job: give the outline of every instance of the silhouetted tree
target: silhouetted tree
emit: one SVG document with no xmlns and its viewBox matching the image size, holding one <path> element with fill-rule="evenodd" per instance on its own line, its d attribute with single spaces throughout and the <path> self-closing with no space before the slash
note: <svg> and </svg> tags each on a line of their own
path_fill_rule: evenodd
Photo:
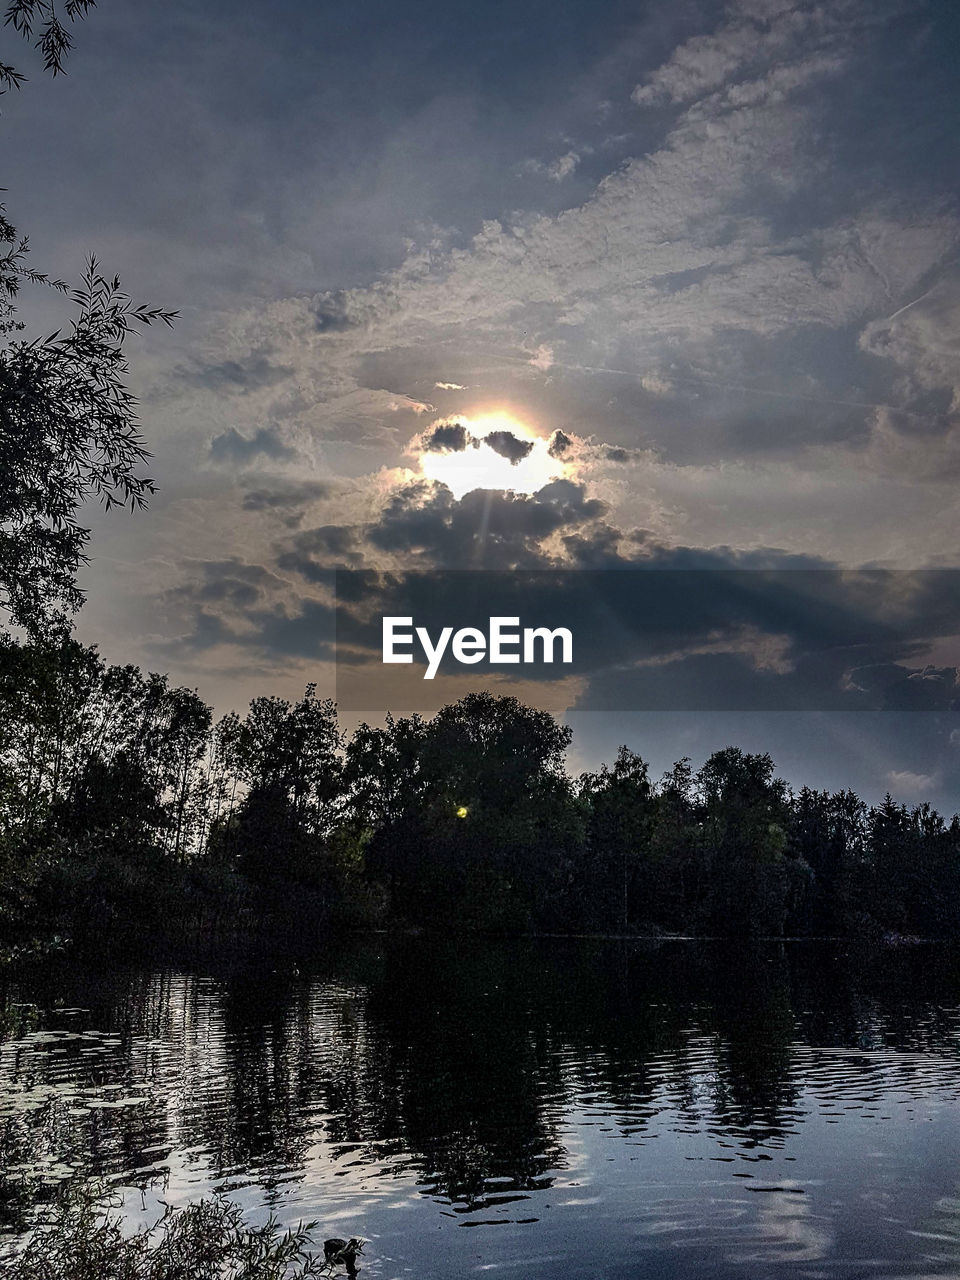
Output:
<svg viewBox="0 0 960 1280">
<path fill-rule="evenodd" d="M 697 775 L 709 880 L 709 903 L 707 914 L 711 931 L 738 936 L 780 935 L 794 895 L 801 890 L 805 867 L 787 854 L 788 798 L 785 782 L 774 777 L 774 766 L 769 754 L 751 754 L 732 747 L 713 753 Z"/>
<path fill-rule="evenodd" d="M 255 697 L 244 717 L 230 712 L 216 724 L 198 693 L 130 665 L 112 667 L 61 629 L 27 644 L 0 638 L 0 927 L 65 927 L 100 934 L 147 922 L 304 918 L 311 926 L 392 919 L 442 929 L 593 932 L 666 930 L 734 936 L 897 934 L 955 938 L 960 931 L 960 818 L 948 823 L 926 803 L 910 809 L 889 797 L 870 810 L 851 792 L 789 791 L 768 757 L 730 747 L 713 754 L 696 774 L 684 759 L 652 787 L 646 762 L 624 745 L 613 762 L 572 782 L 563 766 L 570 728 L 512 698 L 473 693 L 427 719 L 387 717 L 383 727 L 364 725 L 346 742 L 331 702 L 309 685 L 300 701 Z"/>
<path fill-rule="evenodd" d="M 523 928 L 537 914 L 547 917 L 556 911 L 580 836 L 572 819 L 573 795 L 562 765 L 571 732 L 547 713 L 524 706 L 514 698 L 477 693 L 444 708 L 430 721 L 389 721 L 386 730 L 362 728 L 355 746 L 348 749 L 348 772 L 354 787 L 354 803 L 385 816 L 369 845 L 368 863 L 371 873 L 390 887 L 394 908 L 403 916 L 440 922 L 458 920 L 478 928 Z M 382 783 L 364 781 L 383 762 Z"/>
<path fill-rule="evenodd" d="M 96 4 L 96 0 L 64 0 L 59 12 L 52 0 L 9 0 L 4 9 L 4 25 L 26 41 L 32 43 L 41 53 L 45 70 L 55 77 L 64 72 L 64 61 L 73 44 L 70 28 L 61 21 L 61 13 L 71 25 L 82 20 Z M 12 89 L 20 89 L 28 78 L 10 64 L 0 63 L 0 95 Z"/>
<path fill-rule="evenodd" d="M 856 927 L 865 910 L 864 893 L 867 862 L 867 807 L 853 792 L 846 790 L 832 794 L 803 787 L 793 802 L 791 840 L 797 857 L 811 869 L 812 879 L 796 921 L 797 932 L 841 936 Z"/>
<path fill-rule="evenodd" d="M 652 903 L 652 918 L 666 928 L 681 931 L 697 930 L 702 924 L 702 906 L 705 896 L 705 864 L 701 826 L 698 820 L 694 777 L 690 760 L 685 757 L 674 764 L 657 785 L 657 808 L 650 841 L 650 856 Z"/>
<path fill-rule="evenodd" d="M 79 509 L 87 500 L 134 509 L 142 507 L 154 484 L 141 472 L 148 455 L 137 425 L 136 401 L 124 383 L 128 368 L 123 348 L 131 328 L 159 321 L 170 326 L 176 312 L 132 303 L 116 279 L 103 276 L 93 258 L 76 290 L 27 266 L 28 239 L 18 234 L 0 204 L 0 605 L 17 625 L 36 631 L 59 612 L 76 610 L 83 599 L 75 580 L 90 534 L 79 522 Z M 72 39 L 51 0 L 13 0 L 5 9 L 5 24 L 40 48 L 47 71 L 60 73 Z M 69 295 L 76 311 L 67 331 L 31 340 L 20 340 L 23 324 L 16 319 L 16 298 L 23 283 L 44 284 Z M 10 65 L 0 63 L 0 92 L 21 87 L 25 77 Z M 83 18 L 93 0 L 66 0 L 62 12 L 70 22 Z"/>
<path fill-rule="evenodd" d="M 646 762 L 624 745 L 620 747 L 612 769 L 603 764 L 599 772 L 582 774 L 578 790 L 589 806 L 587 884 L 594 913 L 591 922 L 594 927 L 610 928 L 617 924 L 625 930 L 630 927 L 632 916 L 650 920 L 649 907 L 650 881 L 649 850 L 655 806 Z"/>
</svg>

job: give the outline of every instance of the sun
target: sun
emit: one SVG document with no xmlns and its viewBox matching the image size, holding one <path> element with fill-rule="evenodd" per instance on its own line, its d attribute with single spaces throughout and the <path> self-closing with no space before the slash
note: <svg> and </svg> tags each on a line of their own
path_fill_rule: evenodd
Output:
<svg viewBox="0 0 960 1280">
<path fill-rule="evenodd" d="M 474 416 L 455 415 L 432 424 L 431 430 L 441 425 L 457 423 L 465 427 L 473 442 L 463 449 L 438 451 L 422 450 L 419 455 L 420 470 L 424 476 L 447 486 L 458 500 L 473 489 L 506 490 L 521 494 L 533 494 L 552 481 L 566 476 L 569 468 L 563 461 L 549 455 L 550 438 L 540 435 L 534 428 L 505 412 L 498 411 Z M 525 455 L 512 460 L 486 442 L 487 437 L 507 433 L 522 445 L 530 446 Z"/>
</svg>

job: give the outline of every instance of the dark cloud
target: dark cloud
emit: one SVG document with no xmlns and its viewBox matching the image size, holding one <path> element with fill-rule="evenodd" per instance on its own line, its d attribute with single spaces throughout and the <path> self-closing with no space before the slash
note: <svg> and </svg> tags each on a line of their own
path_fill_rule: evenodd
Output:
<svg viewBox="0 0 960 1280">
<path fill-rule="evenodd" d="M 211 459 L 216 462 L 244 465 L 259 456 L 278 461 L 287 461 L 296 457 L 296 451 L 283 443 L 279 432 L 274 428 L 260 428 L 250 437 L 245 436 L 235 428 L 231 427 L 211 440 L 209 451 Z"/>
<path fill-rule="evenodd" d="M 335 660 L 335 610 L 333 605 L 314 599 L 306 599 L 299 602 L 295 610 L 269 610 L 250 615 L 245 620 L 253 632 L 252 637 L 243 639 L 241 643 L 252 644 L 275 657 L 287 657 L 319 662 Z"/>
<path fill-rule="evenodd" d="M 857 667 L 849 672 L 848 680 L 851 687 L 881 701 L 885 707 L 904 711 L 956 710 L 960 704 L 960 683 L 956 667 L 935 667 L 931 665 L 913 669 L 897 663 L 880 663 L 869 666 Z"/>
<path fill-rule="evenodd" d="M 358 530 L 351 526 L 326 525 L 307 530 L 297 535 L 277 557 L 277 565 L 281 569 L 298 573 L 310 582 L 330 582 L 332 569 L 343 567 L 361 567 L 364 562 Z"/>
<path fill-rule="evenodd" d="M 533 441 L 523 441 L 507 429 L 490 433 L 483 438 L 483 442 L 499 455 L 507 458 L 514 466 L 530 454 L 533 448 Z"/>
<path fill-rule="evenodd" d="M 607 506 L 571 480 L 556 480 L 533 495 L 479 489 L 458 500 L 445 485 L 422 480 L 395 489 L 374 521 L 366 524 L 324 525 L 300 532 L 279 547 L 275 567 L 315 585 L 331 585 L 332 570 L 376 564 L 385 552 L 423 570 L 513 570 L 529 576 L 518 591 L 510 574 L 482 574 L 483 592 L 502 591 L 504 599 L 488 602 L 490 612 L 536 614 L 553 627 L 574 619 L 578 628 L 578 670 L 590 677 L 586 706 L 618 702 L 604 682 L 617 679 L 626 705 L 683 706 L 682 693 L 707 705 L 722 704 L 815 705 L 827 688 L 844 702 L 877 703 L 877 688 L 857 688 L 850 671 L 885 664 L 909 675 L 925 635 L 960 633 L 960 610 L 947 578 L 899 580 L 883 574 L 843 578 L 823 562 L 770 549 L 665 547 L 644 530 L 623 531 L 609 522 Z M 428 624 L 444 625 L 457 572 L 430 577 L 425 596 L 412 602 Z M 413 606 L 377 576 L 364 604 L 404 615 Z M 898 580 L 907 600 L 912 627 L 893 627 L 884 620 L 892 604 L 896 613 Z"/>
<path fill-rule="evenodd" d="M 618 711 L 625 708 L 655 711 L 706 712 L 737 711 L 764 712 L 933 712 L 955 714 L 960 707 L 960 688 L 955 667 L 940 669 L 936 679 L 930 678 L 927 668 L 912 666 L 907 655 L 900 663 L 880 663 L 857 671 L 858 683 L 852 683 L 848 656 L 818 648 L 803 652 L 792 638 L 788 649 L 791 661 L 784 667 L 768 663 L 763 634 L 741 636 L 742 647 L 737 649 L 735 633 L 720 640 L 731 645 L 728 651 L 696 652 L 694 645 L 667 661 L 626 669 L 612 665 L 593 673 L 578 706 L 591 711 Z M 907 654 L 918 646 L 906 640 L 899 648 Z M 886 646 L 881 642 L 875 647 L 882 653 Z M 862 651 L 869 652 L 873 646 L 865 644 Z"/>
<path fill-rule="evenodd" d="M 570 480 L 558 480 L 531 496 L 504 491 L 472 491 L 458 501 L 444 485 L 419 480 L 394 491 L 373 523 L 320 526 L 297 533 L 279 546 L 274 567 L 316 588 L 332 588 L 334 569 L 357 570 L 389 553 L 420 572 L 348 573 L 337 578 L 338 631 L 363 684 L 365 663 L 379 665 L 379 615 L 411 615 L 434 632 L 443 626 L 479 625 L 495 614 L 521 617 L 524 625 L 575 628 L 574 668 L 523 668 L 523 678 L 545 681 L 574 674 L 585 680 L 576 708 L 621 713 L 626 707 L 665 712 L 877 709 L 947 713 L 960 707 L 960 685 L 949 647 L 960 632 L 960 574 L 952 570 L 843 572 L 822 562 L 772 549 L 666 547 L 643 530 L 622 531 L 609 522 L 607 507 Z M 183 643 L 193 649 L 228 644 L 278 656 L 317 657 L 330 651 L 332 607 L 309 597 L 277 606 L 278 577 L 269 569 L 225 559 L 194 567 L 197 581 L 170 597 L 194 610 L 194 623 Z M 268 508 L 275 500 L 266 489 L 252 501 Z M 939 641 L 940 662 L 931 666 L 928 655 Z"/>
<path fill-rule="evenodd" d="M 263 610 L 283 584 L 275 574 L 264 566 L 246 563 L 236 558 L 209 561 L 189 560 L 182 565 L 188 580 L 160 595 L 159 602 L 165 615 L 178 619 L 184 631 L 168 639 L 151 642 L 151 648 L 167 660 L 173 657 L 181 658 L 187 652 L 200 652 L 224 645 L 246 644 L 251 634 L 248 618 Z"/>
<path fill-rule="evenodd" d="M 607 511 L 607 505 L 599 499 L 586 497 L 586 486 L 569 480 L 561 479 L 551 482 L 532 496 L 532 501 L 548 505 L 563 512 L 566 523 L 581 524 L 588 520 L 597 519 Z"/>
<path fill-rule="evenodd" d="M 189 564 L 197 580 L 168 594 L 167 602 L 191 608 L 191 627 L 178 641 L 193 651 L 231 645 L 273 657 L 324 658 L 333 655 L 333 621 L 363 690 L 363 664 L 379 665 L 379 618 L 381 614 L 410 615 L 434 634 L 443 626 L 482 625 L 490 615 L 520 616 L 523 625 L 574 628 L 575 660 L 573 668 L 524 668 L 523 678 L 544 681 L 573 674 L 587 679 L 574 709 L 621 713 L 630 708 L 656 712 L 865 711 L 955 713 L 960 705 L 960 680 L 956 666 L 922 661 L 932 642 L 960 634 L 960 573 L 943 570 L 917 573 L 790 568 L 790 557 L 779 556 L 779 568 L 739 569 L 737 552 L 648 547 L 641 567 L 616 558 L 617 531 L 599 521 L 578 541 L 617 569 L 595 572 L 536 567 L 498 573 L 457 570 L 340 573 L 335 580 L 338 607 L 308 596 L 286 606 L 275 603 L 279 579 L 270 569 L 233 559 Z M 356 565 L 360 555 L 357 530 L 328 525 L 299 534 L 278 559 L 278 568 L 293 570 L 312 583 L 334 587 L 333 564 Z M 508 502 L 495 521 L 502 539 L 508 530 L 523 539 L 552 510 L 557 518 L 587 506 L 579 494 L 566 492 L 553 503 Z M 399 494 L 384 528 L 415 513 L 476 512 L 475 501 L 453 502 L 433 492 Z M 768 550 L 754 562 L 777 565 L 778 553 Z"/>
<path fill-rule="evenodd" d="M 421 448 L 427 452 L 462 452 L 471 444 L 476 445 L 476 441 L 461 423 L 440 424 L 430 432 L 424 435 L 421 440 Z"/>
<path fill-rule="evenodd" d="M 201 366 L 193 370 L 180 370 L 181 379 L 191 385 L 214 391 L 230 390 L 245 393 L 273 386 L 293 375 L 294 369 L 288 365 L 272 364 L 263 352 L 255 352 L 242 359 L 233 359 Z"/>
<path fill-rule="evenodd" d="M 252 489 L 244 494 L 242 505 L 245 510 L 258 511 L 296 507 L 312 501 L 320 500 L 330 496 L 334 486 L 325 481 L 307 481 L 269 489 L 265 488 Z"/>
<path fill-rule="evenodd" d="M 180 653 L 189 650 L 198 652 L 224 645 L 235 644 L 239 638 L 238 633 L 218 614 L 206 608 L 199 608 L 192 619 L 192 629 L 187 633 L 156 645 L 156 650 Z"/>
<path fill-rule="evenodd" d="M 155 646 L 158 652 L 201 652 L 226 645 L 255 654 L 271 667 L 285 659 L 295 658 L 316 661 L 332 661 L 335 656 L 335 630 L 333 607 L 315 600 L 303 600 L 295 613 L 283 609 L 251 610 L 244 614 L 242 626 L 231 625 L 230 620 L 211 608 L 200 608 L 193 617 L 191 630 L 171 641 Z"/>
<path fill-rule="evenodd" d="M 350 311 L 348 294 L 343 289 L 322 294 L 317 300 L 313 308 L 313 314 L 316 330 L 322 333 L 343 331 L 353 326 L 357 321 Z"/>
<path fill-rule="evenodd" d="M 633 455 L 629 450 L 619 447 L 607 446 L 604 450 L 604 458 L 608 461 L 621 464 L 629 462 Z"/>
<path fill-rule="evenodd" d="M 549 447 L 548 452 L 551 457 L 558 458 L 562 458 L 572 445 L 572 439 L 561 430 L 557 430 L 554 434 Z"/>
<path fill-rule="evenodd" d="M 557 560 L 541 546 L 544 540 L 563 530 L 585 525 L 603 515 L 607 508 L 600 500 L 587 498 L 584 487 L 560 480 L 531 496 L 498 490 L 474 490 L 457 501 L 446 487 L 419 481 L 393 493 L 377 521 L 363 531 L 371 548 L 414 557 L 418 562 L 444 567 L 467 567 L 481 565 L 491 568 L 547 567 Z"/>
<path fill-rule="evenodd" d="M 232 558 L 214 561 L 186 561 L 183 567 L 191 579 L 162 595 L 162 605 L 182 620 L 185 629 L 175 638 L 152 645 L 155 650 L 166 655 L 201 652 L 227 645 L 257 655 L 258 664 L 266 663 L 269 669 L 285 657 L 333 659 L 334 615 L 333 606 L 308 597 L 289 604 L 288 584 L 270 568 Z M 332 588 L 334 577 L 328 570 L 325 580 Z"/>
<path fill-rule="evenodd" d="M 272 589 L 278 588 L 280 580 L 265 566 L 248 564 L 235 558 L 215 561 L 186 561 L 184 567 L 192 578 L 166 593 L 164 599 L 169 604 L 186 604 L 192 606 L 227 605 L 237 609 L 247 609 L 265 600 Z"/>
<path fill-rule="evenodd" d="M 620 545 L 623 538 L 621 531 L 606 523 L 601 522 L 592 526 L 587 530 L 563 535 L 562 541 L 568 562 L 576 568 L 593 569 L 623 567 L 624 558 L 620 551 Z"/>
<path fill-rule="evenodd" d="M 305 481 L 266 488 L 251 489 L 244 494 L 241 505 L 244 511 L 272 513 L 288 527 L 293 528 L 300 524 L 309 506 L 330 496 L 335 488 L 327 481 Z"/>
</svg>

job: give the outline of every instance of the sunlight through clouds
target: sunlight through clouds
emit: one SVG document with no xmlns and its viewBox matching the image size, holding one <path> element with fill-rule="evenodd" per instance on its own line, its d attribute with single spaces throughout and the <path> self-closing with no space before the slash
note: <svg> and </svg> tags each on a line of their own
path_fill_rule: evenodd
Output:
<svg viewBox="0 0 960 1280">
<path fill-rule="evenodd" d="M 551 453 L 551 437 L 540 436 L 534 428 L 502 410 L 473 417 L 459 415 L 435 421 L 429 430 L 413 440 L 412 450 L 417 453 L 421 476 L 448 486 L 457 500 L 475 489 L 494 489 L 529 495 L 537 492 L 552 481 L 570 477 L 571 466 Z M 464 428 L 460 438 L 452 444 L 432 444 L 435 439 L 446 439 L 437 429 L 459 427 Z"/>
</svg>

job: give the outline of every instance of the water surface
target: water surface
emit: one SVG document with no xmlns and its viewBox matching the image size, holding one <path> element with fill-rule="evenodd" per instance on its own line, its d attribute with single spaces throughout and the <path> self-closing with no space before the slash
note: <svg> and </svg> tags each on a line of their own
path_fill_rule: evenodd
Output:
<svg viewBox="0 0 960 1280">
<path fill-rule="evenodd" d="M 528 1277 L 776 1277 L 957 1276 L 960 1263 L 960 956 L 932 945 L 856 955 L 825 944 L 770 945 L 753 954 L 707 945 L 574 941 L 445 943 L 380 937 L 310 959 L 265 957 L 99 971 L 74 965 L 42 968 L 0 985 L 0 1223 L 8 1241 L 71 1179 L 103 1179 L 121 1190 L 132 1221 L 153 1217 L 161 1200 L 177 1203 L 225 1189 L 259 1219 L 271 1210 L 287 1222 L 317 1218 L 324 1233 L 368 1237 L 363 1274 L 370 1280 L 409 1276 L 454 1277 L 496 1271 Z"/>
</svg>

